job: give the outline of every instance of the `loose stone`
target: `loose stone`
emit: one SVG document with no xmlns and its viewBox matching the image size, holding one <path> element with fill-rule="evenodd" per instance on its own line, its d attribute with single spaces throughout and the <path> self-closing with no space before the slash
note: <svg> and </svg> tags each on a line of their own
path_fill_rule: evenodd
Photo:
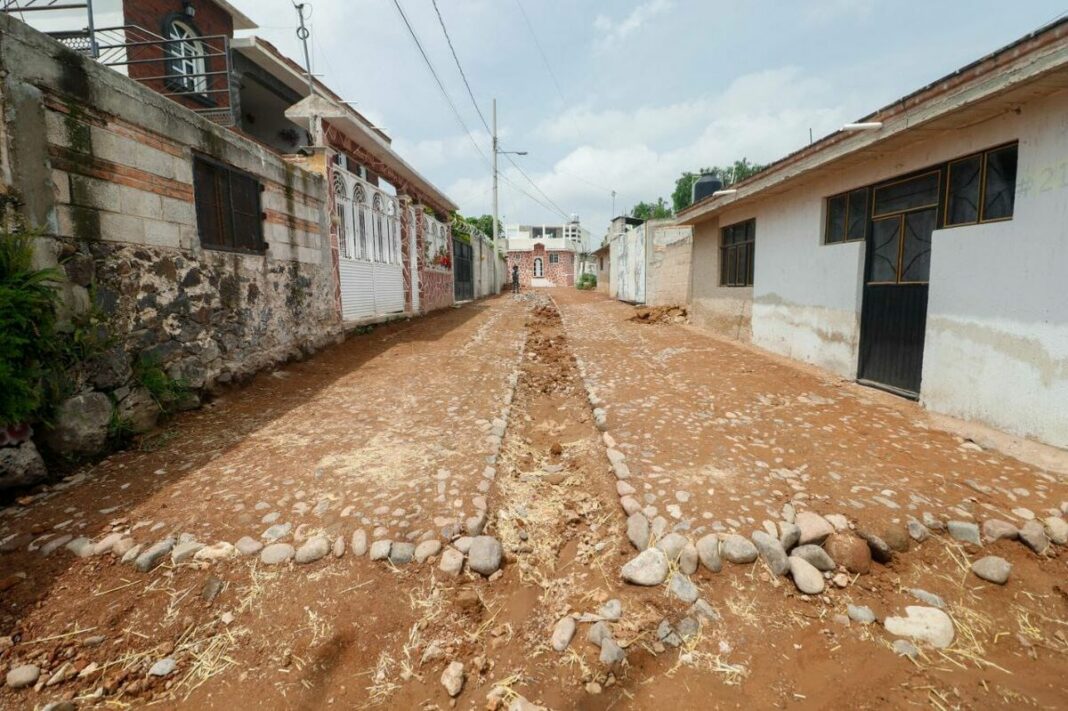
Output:
<svg viewBox="0 0 1068 711">
<path fill-rule="evenodd" d="M 679 570 L 686 575 L 692 575 L 696 573 L 698 565 L 698 553 L 695 545 L 691 543 L 687 543 L 682 552 L 678 560 Z"/>
<path fill-rule="evenodd" d="M 170 657 L 157 660 L 149 670 L 149 676 L 161 677 L 165 677 L 169 675 L 173 672 L 177 665 L 176 660 Z"/>
<path fill-rule="evenodd" d="M 852 620 L 864 624 L 870 624 L 874 622 L 876 618 L 874 613 L 868 606 L 860 606 L 849 604 L 847 608 L 848 617 Z"/>
<path fill-rule="evenodd" d="M 788 553 L 799 544 L 801 532 L 800 528 L 795 524 L 791 522 L 783 522 L 779 524 L 780 534 L 780 541 L 784 550 Z"/>
<path fill-rule="evenodd" d="M 974 562 L 971 567 L 972 572 L 978 577 L 989 582 L 1000 585 L 1004 585 L 1007 581 L 1012 569 L 1012 565 L 1003 558 L 996 556 L 986 556 Z"/>
<path fill-rule="evenodd" d="M 171 552 L 171 560 L 173 564 L 178 565 L 190 560 L 194 555 L 205 546 L 197 541 L 185 541 L 177 544 Z"/>
<path fill-rule="evenodd" d="M 6 678 L 7 686 L 13 689 L 19 689 L 28 687 L 34 685 L 38 680 L 40 676 L 40 668 L 34 665 L 21 665 L 13 668 L 7 673 Z"/>
<path fill-rule="evenodd" d="M 258 553 L 263 547 L 262 543 L 248 536 L 244 536 L 237 541 L 235 546 L 239 553 L 246 556 Z"/>
<path fill-rule="evenodd" d="M 346 546 L 344 538 L 340 535 L 335 538 L 332 548 L 332 552 L 335 558 L 340 558 L 344 556 Z"/>
<path fill-rule="evenodd" d="M 604 639 L 611 637 L 611 632 L 606 622 L 600 621 L 593 624 L 589 629 L 587 633 L 587 641 L 599 647 L 600 647 Z"/>
<path fill-rule="evenodd" d="M 565 616 L 558 621 L 555 626 L 552 634 L 551 643 L 552 648 L 558 652 L 562 652 L 566 650 L 570 643 L 576 630 L 576 624 L 575 619 L 569 616 Z"/>
<path fill-rule="evenodd" d="M 800 530 L 799 544 L 821 543 L 834 532 L 834 527 L 824 518 L 818 514 L 810 511 L 806 511 L 796 514 L 795 523 Z"/>
<path fill-rule="evenodd" d="M 220 542 L 207 546 L 203 547 L 194 554 L 194 559 L 203 562 L 212 562 L 232 557 L 236 554 L 235 547 L 227 542 Z"/>
<path fill-rule="evenodd" d="M 788 560 L 789 569 L 794 582 L 798 589 L 803 593 L 813 595 L 823 592 L 825 585 L 822 574 L 813 566 L 804 559 L 791 555 Z"/>
<path fill-rule="evenodd" d="M 863 530 L 858 530 L 857 535 L 866 542 L 869 548 L 872 559 L 881 564 L 888 564 L 892 561 L 893 555 L 893 551 L 889 545 L 880 537 L 869 531 Z"/>
<path fill-rule="evenodd" d="M 354 531 L 351 537 L 350 544 L 351 549 L 354 556 L 361 557 L 367 553 L 368 549 L 368 537 L 367 532 L 363 529 L 359 529 Z"/>
<path fill-rule="evenodd" d="M 914 540 L 918 542 L 922 542 L 928 539 L 930 535 L 930 531 L 924 524 L 917 520 L 913 519 L 908 522 L 907 529 L 909 536 Z"/>
<path fill-rule="evenodd" d="M 464 685 L 464 666 L 461 662 L 455 661 L 447 665 L 440 678 L 440 682 L 445 688 L 449 696 L 455 698 L 461 693 Z"/>
<path fill-rule="evenodd" d="M 390 562 L 395 565 L 405 565 L 409 563 L 414 559 L 416 545 L 409 542 L 394 542 L 391 547 L 389 553 L 388 558 Z"/>
<path fill-rule="evenodd" d="M 443 552 L 438 566 L 441 571 L 449 575 L 454 576 L 459 575 L 462 570 L 464 561 L 464 554 L 454 548 L 450 547 Z"/>
<path fill-rule="evenodd" d="M 722 543 L 722 553 L 724 558 L 733 563 L 738 564 L 746 564 L 754 562 L 758 555 L 758 550 L 754 544 L 745 538 L 737 534 L 730 534 Z"/>
<path fill-rule="evenodd" d="M 927 604 L 940 609 L 944 609 L 946 605 L 943 599 L 938 595 L 919 588 L 908 588 L 907 591 L 917 599 Z"/>
<path fill-rule="evenodd" d="M 833 571 L 836 566 L 834 561 L 822 547 L 811 544 L 808 544 L 803 546 L 799 546 L 792 551 L 791 555 L 804 559 L 818 570 L 822 572 Z"/>
<path fill-rule="evenodd" d="M 373 561 L 385 560 L 389 555 L 392 545 L 392 541 L 386 540 L 377 540 L 372 543 L 370 547 L 370 560 Z"/>
<path fill-rule="evenodd" d="M 941 610 L 933 607 L 907 606 L 905 617 L 892 616 L 885 619 L 884 626 L 891 634 L 902 637 L 924 641 L 937 648 L 945 648 L 951 645 L 955 636 L 955 631 L 951 618 Z"/>
<path fill-rule="evenodd" d="M 476 536 L 472 542 L 468 555 L 468 567 L 475 572 L 488 577 L 500 569 L 503 555 L 503 550 L 501 544 L 496 538 L 489 536 Z"/>
<path fill-rule="evenodd" d="M 619 646 L 611 636 L 604 638 L 601 645 L 600 662 L 607 666 L 612 666 L 621 663 L 625 658 L 625 653 Z"/>
<path fill-rule="evenodd" d="M 1051 541 L 1057 545 L 1064 546 L 1068 545 L 1068 522 L 1061 518 L 1055 516 L 1051 516 L 1043 519 L 1048 536 Z"/>
<path fill-rule="evenodd" d="M 436 539 L 430 539 L 422 542 L 416 546 L 414 556 L 417 563 L 423 563 L 430 557 L 438 555 L 441 550 L 442 546 L 441 542 Z"/>
<path fill-rule="evenodd" d="M 260 559 L 263 564 L 268 565 L 278 565 L 286 562 L 293 558 L 295 552 L 292 545 L 283 543 L 276 543 L 267 546 L 260 552 Z"/>
<path fill-rule="evenodd" d="M 1036 520 L 1029 520 L 1020 528 L 1019 537 L 1022 542 L 1036 554 L 1041 555 L 1045 553 L 1049 546 L 1050 542 L 1041 523 Z"/>
<path fill-rule="evenodd" d="M 598 616 L 604 620 L 613 621 L 618 621 L 622 614 L 622 604 L 620 600 L 616 599 L 612 599 L 602 605 L 598 612 Z"/>
<path fill-rule="evenodd" d="M 689 604 L 695 603 L 699 596 L 699 592 L 695 584 L 691 581 L 689 577 L 677 572 L 671 579 L 668 587 L 670 592 L 677 598 L 683 602 Z"/>
<path fill-rule="evenodd" d="M 650 535 L 650 529 L 648 520 L 641 512 L 637 512 L 628 516 L 627 523 L 627 535 L 628 539 L 634 547 L 640 551 L 645 550 L 648 546 Z"/>
<path fill-rule="evenodd" d="M 760 554 L 774 575 L 778 576 L 786 574 L 788 567 L 786 552 L 779 541 L 763 531 L 755 531 L 751 537 Z"/>
<path fill-rule="evenodd" d="M 330 550 L 330 542 L 324 537 L 320 536 L 316 536 L 304 543 L 295 553 L 295 562 L 299 564 L 308 564 L 319 560 L 326 556 Z"/>
<path fill-rule="evenodd" d="M 827 539 L 824 549 L 835 563 L 844 567 L 852 574 L 866 574 L 870 571 L 871 563 L 871 552 L 868 544 L 852 534 L 834 534 Z"/>
<path fill-rule="evenodd" d="M 686 537 L 678 533 L 672 532 L 665 536 L 656 543 L 656 547 L 663 551 L 669 562 L 673 562 L 678 559 L 688 542 Z"/>
<path fill-rule="evenodd" d="M 621 573 L 624 580 L 630 583 L 643 586 L 655 586 L 663 583 L 667 576 L 669 564 L 667 559 L 663 552 L 656 548 L 650 548 L 645 550 L 622 567 Z"/>
<path fill-rule="evenodd" d="M 947 529 L 951 537 L 958 541 L 965 543 L 969 543 L 976 546 L 980 546 L 979 528 L 975 523 L 955 520 L 947 522 Z"/>
<path fill-rule="evenodd" d="M 919 654 L 918 648 L 913 644 L 907 640 L 901 639 L 897 639 L 892 644 L 893 651 L 899 655 L 914 659 L 918 658 Z"/>
<path fill-rule="evenodd" d="M 152 546 L 136 557 L 134 565 L 139 572 L 148 572 L 157 566 L 168 553 L 174 548 L 175 542 L 173 538 L 167 538 Z"/>
<path fill-rule="evenodd" d="M 710 571 L 717 573 L 722 570 L 722 562 L 720 554 L 720 545 L 718 536 L 715 534 L 708 534 L 697 541 L 696 548 L 699 559 L 702 565 Z"/>
</svg>

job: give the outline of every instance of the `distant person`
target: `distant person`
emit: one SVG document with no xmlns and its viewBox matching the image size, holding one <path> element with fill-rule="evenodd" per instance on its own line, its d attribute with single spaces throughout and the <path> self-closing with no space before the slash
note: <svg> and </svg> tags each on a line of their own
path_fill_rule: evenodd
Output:
<svg viewBox="0 0 1068 711">
<path fill-rule="evenodd" d="M 512 293 L 519 293 L 519 270 L 518 265 L 513 265 L 512 270 Z"/>
</svg>

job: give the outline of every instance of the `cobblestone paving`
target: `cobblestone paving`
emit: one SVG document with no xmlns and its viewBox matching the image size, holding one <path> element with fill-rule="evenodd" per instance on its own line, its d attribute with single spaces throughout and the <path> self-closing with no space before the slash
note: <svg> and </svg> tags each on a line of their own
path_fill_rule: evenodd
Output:
<svg viewBox="0 0 1068 711">
<path fill-rule="evenodd" d="M 1068 493 L 1064 479 L 930 427 L 927 414 L 916 404 L 867 391 L 829 375 L 822 376 L 686 327 L 632 323 L 634 308 L 595 294 L 561 290 L 555 294 L 567 324 L 573 350 L 583 363 L 596 394 L 606 403 L 609 428 L 627 458 L 640 504 L 649 519 L 664 515 L 675 528 L 697 536 L 706 531 L 748 531 L 765 519 L 777 519 L 786 502 L 804 500 L 813 508 L 839 511 L 871 523 L 902 523 L 927 511 L 958 519 L 1002 518 L 1019 523 L 1039 516 L 1058 515 Z"/>
<path fill-rule="evenodd" d="M 28 506 L 9 507 L 0 514 L 0 545 L 7 547 L 22 543 L 40 551 L 82 536 L 94 537 L 103 525 L 114 521 L 138 543 L 151 543 L 173 534 L 207 544 L 249 536 L 262 542 L 306 540 L 316 535 L 347 536 L 360 527 L 371 537 L 415 541 L 439 536 L 442 528 L 484 511 L 490 480 L 483 476 L 502 431 L 501 408 L 523 339 L 523 303 L 501 298 L 491 306 L 484 302 L 412 322 L 380 328 L 309 360 L 286 367 L 186 418 L 155 441 L 163 442 L 158 451 L 120 453 L 74 477 L 81 486 L 61 486 Z M 154 472 L 152 481 L 130 480 L 129 470 Z"/>
</svg>

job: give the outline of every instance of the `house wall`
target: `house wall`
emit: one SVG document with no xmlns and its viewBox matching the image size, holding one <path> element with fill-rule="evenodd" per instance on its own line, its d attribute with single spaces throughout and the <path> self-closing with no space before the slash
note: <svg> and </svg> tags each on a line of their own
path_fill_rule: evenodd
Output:
<svg viewBox="0 0 1068 711">
<path fill-rule="evenodd" d="M 510 281 L 511 270 L 513 265 L 519 265 L 520 287 L 531 287 L 534 276 L 534 266 L 536 258 L 541 258 L 543 267 L 543 278 L 550 280 L 553 286 L 574 286 L 575 280 L 575 254 L 567 250 L 547 250 L 543 244 L 535 243 L 532 251 L 509 251 L 508 256 L 508 272 Z M 558 262 L 551 264 L 549 254 L 558 254 Z"/>
<path fill-rule="evenodd" d="M 63 319 L 72 328 L 88 315 L 101 319 L 113 346 L 72 376 L 72 390 L 84 395 L 105 393 L 125 417 L 145 397 L 131 369 L 139 360 L 150 358 L 198 392 L 235 380 L 333 341 L 339 332 L 322 180 L 250 141 L 217 126 L 131 80 L 73 52 L 7 16 L 0 16 L 0 62 L 7 74 L 0 90 L 4 110 L 3 191 L 22 201 L 21 216 L 28 225 L 43 231 L 36 248 L 40 265 L 60 265 L 68 280 L 63 285 Z M 205 249 L 200 244 L 194 200 L 192 161 L 196 151 L 255 175 L 263 184 L 265 254 L 249 254 Z"/>
<path fill-rule="evenodd" d="M 425 246 L 427 242 L 424 230 L 424 219 L 417 220 L 418 228 L 420 312 L 426 313 L 450 306 L 455 302 L 453 275 L 451 266 L 447 268 L 429 264 Z M 453 256 L 452 237 L 451 227 L 446 223 L 445 243 L 451 265 Z M 418 214 L 422 213 L 421 205 Z"/>
<path fill-rule="evenodd" d="M 593 256 L 596 266 L 597 286 L 596 291 L 608 294 L 610 290 L 611 256 L 608 249 Z"/>
<path fill-rule="evenodd" d="M 498 255 L 496 269 L 494 267 L 494 256 L 491 240 L 476 235 L 472 240 L 472 254 L 475 298 L 481 298 L 500 293 L 506 279 L 510 279 L 507 262 Z"/>
<path fill-rule="evenodd" d="M 646 289 L 646 303 L 651 306 L 664 305 L 686 305 L 689 300 L 692 246 L 692 230 L 691 226 L 660 225 L 654 224 L 651 230 Z"/>
<path fill-rule="evenodd" d="M 690 317 L 694 325 L 738 340 L 749 341 L 752 335 L 751 324 L 753 291 L 751 287 L 719 287 L 720 263 L 720 236 L 719 221 L 714 218 L 693 226 L 693 240 L 691 262 L 691 284 Z M 759 270 L 760 253 L 758 224 L 756 259 Z"/>
<path fill-rule="evenodd" d="M 824 198 L 1017 139 L 1020 145 L 1015 213 L 1012 221 L 939 230 L 933 235 L 928 314 L 920 399 L 929 409 L 982 422 L 998 429 L 1068 447 L 1068 289 L 1064 287 L 1068 263 L 1068 92 L 1061 91 L 964 129 L 921 133 L 906 149 L 871 153 L 868 160 L 835 169 L 832 175 L 812 177 L 774 196 L 722 211 L 716 218 L 695 225 L 692 309 L 695 323 L 731 335 L 731 314 L 745 322 L 746 289 L 717 288 L 719 226 L 756 217 L 755 279 L 751 294 L 751 331 L 754 344 L 854 379 L 857 372 L 864 258 L 863 242 L 822 245 Z"/>
<path fill-rule="evenodd" d="M 641 224 L 627 228 L 625 232 L 617 234 L 610 239 L 613 268 L 611 281 L 614 298 L 633 303 L 646 303 L 646 296 L 649 237 L 652 228 L 647 224 Z"/>
</svg>

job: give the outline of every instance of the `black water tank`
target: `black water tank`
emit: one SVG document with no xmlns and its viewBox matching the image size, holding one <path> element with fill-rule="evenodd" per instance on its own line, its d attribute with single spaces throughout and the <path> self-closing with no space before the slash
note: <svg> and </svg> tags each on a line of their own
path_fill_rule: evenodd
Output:
<svg viewBox="0 0 1068 711">
<path fill-rule="evenodd" d="M 704 174 L 694 182 L 692 192 L 692 204 L 696 203 L 705 198 L 711 195 L 723 187 L 723 183 L 719 178 L 712 174 Z"/>
</svg>

